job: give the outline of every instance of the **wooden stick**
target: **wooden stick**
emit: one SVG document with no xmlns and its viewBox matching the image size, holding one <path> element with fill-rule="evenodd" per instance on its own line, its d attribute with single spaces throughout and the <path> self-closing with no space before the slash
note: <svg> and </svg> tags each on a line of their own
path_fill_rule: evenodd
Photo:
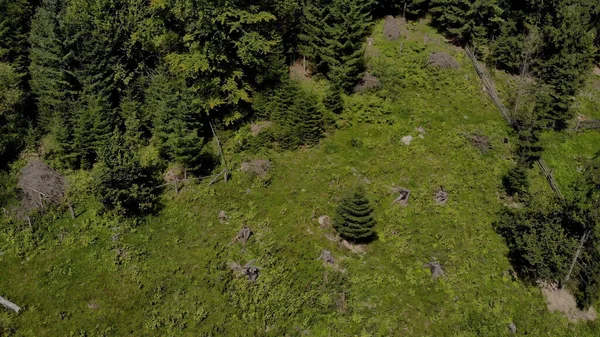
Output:
<svg viewBox="0 0 600 337">
<path fill-rule="evenodd" d="M 213 184 L 213 183 L 227 170 L 225 169 L 221 171 L 214 179 L 209 182 L 209 186 Z"/>
<path fill-rule="evenodd" d="M 68 205 L 69 209 L 72 219 L 76 219 L 76 218 L 75 214 L 74 209 L 70 201 L 68 201 Z"/>
<path fill-rule="evenodd" d="M 224 178 L 226 183 L 228 180 L 228 167 L 220 141 L 213 126 L 211 121 L 209 119 L 209 125 L 218 145 L 219 153 L 221 157 L 223 164 L 225 168 L 223 172 L 225 173 Z"/>
<path fill-rule="evenodd" d="M 27 188 L 38 193 L 43 196 L 47 198 L 48 198 L 48 196 L 42 192 L 37 190 L 30 187 L 25 187 Z"/>
<path fill-rule="evenodd" d="M 21 308 L 15 304 L 11 302 L 0 296 L 0 305 L 4 306 L 4 307 L 17 313 L 21 310 Z"/>
<path fill-rule="evenodd" d="M 574 256 L 568 272 L 563 282 L 563 287 L 566 282 L 568 282 L 571 276 L 574 266 L 587 239 L 587 237 L 590 232 L 588 231 L 586 232 L 585 232 L 581 239 L 580 244 Z"/>
</svg>

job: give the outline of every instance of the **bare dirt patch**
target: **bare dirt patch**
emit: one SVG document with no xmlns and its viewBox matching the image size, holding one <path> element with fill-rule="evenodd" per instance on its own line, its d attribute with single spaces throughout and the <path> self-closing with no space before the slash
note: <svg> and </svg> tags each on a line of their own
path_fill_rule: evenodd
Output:
<svg viewBox="0 0 600 337">
<path fill-rule="evenodd" d="M 44 208 L 45 203 L 57 204 L 61 202 L 65 195 L 66 183 L 66 179 L 52 168 L 39 159 L 31 159 L 21 171 L 21 175 L 17 185 L 22 191 L 22 198 L 20 207 L 17 211 L 19 217 L 25 218 L 30 213 L 40 208 Z"/>
<path fill-rule="evenodd" d="M 377 90 L 381 87 L 381 83 L 379 79 L 375 76 L 372 74 L 368 72 L 366 72 L 362 79 L 359 82 L 355 87 L 353 91 L 356 93 L 371 91 Z"/>
<path fill-rule="evenodd" d="M 546 299 L 548 308 L 552 312 L 558 311 L 563 314 L 572 322 L 576 322 L 584 320 L 593 321 L 597 319 L 597 314 L 594 308 L 592 307 L 584 311 L 578 308 L 575 297 L 565 289 L 560 288 L 554 284 L 542 285 L 541 289 Z"/>
<path fill-rule="evenodd" d="M 310 79 L 312 74 L 311 71 L 308 66 L 308 61 L 305 61 L 302 57 L 302 59 L 297 60 L 290 66 L 289 71 L 290 77 L 297 80 L 305 80 Z"/>
<path fill-rule="evenodd" d="M 432 67 L 446 69 L 457 69 L 461 67 L 455 58 L 448 54 L 443 52 L 437 52 L 432 54 L 431 54 L 428 60 L 427 65 Z"/>
<path fill-rule="evenodd" d="M 257 136 L 259 134 L 264 130 L 267 129 L 272 126 L 272 122 L 270 121 L 263 121 L 253 124 L 251 124 L 250 129 L 251 127 L 251 132 L 253 136 Z"/>
</svg>

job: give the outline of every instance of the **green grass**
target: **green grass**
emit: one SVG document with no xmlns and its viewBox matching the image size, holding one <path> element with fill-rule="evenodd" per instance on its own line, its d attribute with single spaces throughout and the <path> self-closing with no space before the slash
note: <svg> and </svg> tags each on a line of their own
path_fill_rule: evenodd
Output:
<svg viewBox="0 0 600 337">
<path fill-rule="evenodd" d="M 514 321 L 521 336 L 597 336 L 598 324 L 573 324 L 557 313 L 549 313 L 539 290 L 508 277 L 507 247 L 491 226 L 502 204 L 500 180 L 512 162 L 511 147 L 503 141 L 511 132 L 484 93 L 470 64 L 457 48 L 442 43 L 423 44 L 425 34 L 433 40 L 442 38 L 424 23 L 414 23 L 406 41 L 384 41 L 379 22 L 373 32 L 378 55 L 369 59 L 369 69 L 381 79 L 383 87 L 379 92 L 354 95 L 346 99 L 347 110 L 337 124 L 341 126 L 315 147 L 286 152 L 233 153 L 235 138 L 226 139 L 226 151 L 236 169 L 230 183 L 187 185 L 179 195 L 170 190 L 163 195 L 163 212 L 137 223 L 104 218 L 96 214 L 94 202 L 76 221 L 61 213 L 49 219 L 36 249 L 26 247 L 28 228 L 18 235 L 4 235 L 0 242 L 1 294 L 25 307 L 21 315 L 0 312 L 0 327 L 19 336 L 299 336 L 306 331 L 311 336 L 509 336 L 507 325 Z M 364 184 L 374 205 L 379 239 L 368 246 L 364 255 L 353 254 L 324 237 L 333 231 L 320 229 L 315 217 L 333 214 L 336 204 L 349 188 L 359 182 Z M 260 157 L 274 162 L 269 179 L 252 179 L 237 169 L 242 161 Z M 462 66 L 460 70 L 434 70 L 423 67 L 431 51 L 446 51 L 457 57 Z M 234 277 L 226 263 L 234 261 L 244 263 L 252 259 L 263 268 L 256 284 Z M 412 189 L 410 204 L 404 208 L 392 204 L 391 185 Z M 255 231 L 245 250 L 230 241 L 244 224 Z M 492 150 L 482 155 L 467 138 L 476 132 L 490 138 Z M 443 264 L 447 277 L 434 282 L 424 264 L 434 259 Z M 339 262 L 339 270 L 324 266 L 318 259 L 321 249 L 329 249 Z M 436 206 L 433 196 L 441 185 L 451 194 L 447 206 Z M 216 216 L 223 209 L 231 219 L 222 225 Z M 400 142 L 406 134 L 416 137 L 409 147 Z M 342 293 L 347 297 L 345 311 L 336 302 Z M 308 81 L 303 86 L 316 90 L 324 84 Z M 427 131 L 422 140 L 415 129 L 421 125 Z M 24 244 L 12 245 L 8 240 L 20 240 Z"/>
</svg>

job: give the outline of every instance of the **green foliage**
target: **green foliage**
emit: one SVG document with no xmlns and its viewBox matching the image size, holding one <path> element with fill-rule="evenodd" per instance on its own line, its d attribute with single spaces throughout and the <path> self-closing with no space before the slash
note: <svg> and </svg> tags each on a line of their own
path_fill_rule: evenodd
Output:
<svg viewBox="0 0 600 337">
<path fill-rule="evenodd" d="M 335 90 L 343 90 L 349 93 L 360 78 L 365 69 L 363 45 L 371 24 L 370 10 L 372 5 L 370 0 L 351 1 L 347 0 L 335 0 L 330 3 L 309 2 L 305 8 L 304 13 L 303 32 L 299 35 L 301 43 L 300 50 L 312 60 L 316 72 L 323 73 L 330 79 Z"/>
<path fill-rule="evenodd" d="M 503 185 L 506 191 L 509 195 L 513 196 L 517 194 L 521 197 L 528 195 L 529 183 L 527 173 L 527 168 L 525 164 L 519 163 L 517 165 L 513 166 L 503 178 Z"/>
<path fill-rule="evenodd" d="M 192 91 L 186 86 L 184 80 L 164 70 L 154 76 L 151 84 L 146 93 L 146 103 L 145 107 L 146 113 L 152 121 L 153 128 L 152 132 L 153 142 L 164 159 L 184 164 L 191 172 L 198 172 L 202 163 L 202 150 L 205 143 L 201 135 L 202 124 L 201 119 L 201 112 L 194 108 Z"/>
<path fill-rule="evenodd" d="M 23 98 L 23 92 L 19 85 L 18 76 L 13 67 L 6 63 L 0 62 L 0 135 L 0 160 L 3 164 L 0 165 L 1 168 L 10 161 L 7 159 L 13 157 L 22 145 L 23 139 L 22 134 L 24 130 L 22 127 L 23 117 L 20 113 L 20 104 Z"/>
<path fill-rule="evenodd" d="M 102 204 L 104 209 L 110 211 L 114 211 L 118 214 L 124 216 L 129 216 L 140 215 L 151 213 L 157 209 L 157 188 L 159 181 L 155 176 L 151 168 L 141 166 L 135 154 L 125 150 L 119 146 L 124 139 L 116 132 L 110 139 L 111 143 L 106 145 L 101 154 L 101 165 L 99 166 L 96 180 L 97 184 L 94 188 L 95 195 Z"/>
<path fill-rule="evenodd" d="M 344 104 L 341 92 L 335 88 L 330 87 L 326 93 L 323 103 L 327 109 L 336 114 L 341 114 L 344 110 Z"/>
<path fill-rule="evenodd" d="M 334 227 L 341 237 L 355 243 L 367 242 L 376 236 L 374 228 L 376 223 L 373 214 L 373 209 L 363 187 L 358 187 L 342 199 L 336 210 L 336 216 L 334 219 Z"/>
<path fill-rule="evenodd" d="M 522 162 L 531 167 L 535 161 L 539 159 L 543 149 L 540 142 L 539 135 L 539 129 L 534 125 L 532 126 L 523 128 L 518 131 L 517 134 L 518 139 L 516 152 L 520 162 Z"/>
<path fill-rule="evenodd" d="M 432 0 L 430 6 L 430 12 L 432 15 L 433 23 L 449 33 L 453 37 L 459 41 L 466 44 L 479 43 L 486 41 L 486 37 L 493 36 L 499 29 L 499 24 L 502 20 L 501 17 L 502 10 L 499 6 L 499 2 L 495 0 L 464 0 L 460 1 L 450 0 Z"/>
<path fill-rule="evenodd" d="M 17 78 L 20 81 L 26 72 L 26 68 L 29 62 L 27 56 L 27 51 L 28 45 L 27 40 L 27 36 L 29 28 L 29 23 L 32 13 L 32 6 L 28 0 L 0 0 L 0 62 L 5 62 L 11 64 L 19 75 Z"/>
<path fill-rule="evenodd" d="M 577 247 L 578 241 L 571 231 L 576 230 L 568 215 L 562 209 L 555 207 L 549 210 L 529 208 L 518 210 L 504 209 L 499 219 L 494 225 L 498 233 L 504 237 L 509 249 L 509 257 L 513 265 L 520 274 L 531 281 L 540 280 L 553 280 L 562 279 L 567 273 L 571 259 Z"/>
</svg>

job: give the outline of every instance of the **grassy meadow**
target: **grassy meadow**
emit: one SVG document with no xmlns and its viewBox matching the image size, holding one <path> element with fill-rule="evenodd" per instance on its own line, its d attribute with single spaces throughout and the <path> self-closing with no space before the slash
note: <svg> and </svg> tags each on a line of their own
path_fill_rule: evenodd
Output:
<svg viewBox="0 0 600 337">
<path fill-rule="evenodd" d="M 318 146 L 291 151 L 263 149 L 239 151 L 238 141 L 249 135 L 224 133 L 225 150 L 233 170 L 232 181 L 208 186 L 206 181 L 186 185 L 178 195 L 170 189 L 163 194 L 161 213 L 136 221 L 107 218 L 97 214 L 98 204 L 85 198 L 90 173 L 76 172 L 69 177 L 80 189 L 79 217 L 73 221 L 67 212 L 55 211 L 39 221 L 40 228 L 33 233 L 28 229 L 0 236 L 0 294 L 24 307 L 19 315 L 0 310 L 0 336 L 510 336 L 509 324 L 514 322 L 521 336 L 600 336 L 598 323 L 570 323 L 561 314 L 549 312 L 540 290 L 511 276 L 506 245 L 491 226 L 505 201 L 500 179 L 512 163 L 513 134 L 484 92 L 477 76 L 465 55 L 424 22 L 409 23 L 407 38 L 387 42 L 382 33 L 383 22 L 376 23 L 373 34 L 374 44 L 367 49 L 369 69 L 383 83 L 379 91 L 360 93 L 345 98 L 346 110 Z M 318 226 L 317 217 L 333 214 L 339 199 L 355 184 L 363 184 L 375 208 L 377 240 L 367 246 L 364 254 L 353 253 L 330 240 L 335 230 Z M 547 160 L 566 190 L 576 164 L 563 153 L 580 153 L 584 157 L 597 150 L 600 132 L 544 136 Z M 234 261 L 243 264 L 254 259 L 262 269 L 256 284 L 235 276 L 227 264 Z M 435 69 L 425 66 L 430 53 L 444 50 L 456 58 L 461 66 L 458 70 Z M 252 177 L 239 170 L 241 163 L 255 159 L 270 159 L 272 167 L 265 177 Z M 408 207 L 391 204 L 397 196 L 389 190 L 394 186 L 412 190 Z M 434 281 L 425 264 L 434 260 L 442 264 L 447 276 Z M 231 241 L 244 225 L 254 232 L 245 247 Z M 333 268 L 318 260 L 322 249 L 329 249 L 337 261 Z M 446 206 L 437 205 L 433 196 L 442 187 L 450 194 Z M 303 88 L 321 93 L 325 83 L 308 79 L 302 83 Z M 473 143 L 474 136 L 488 138 L 490 147 L 483 151 Z M 230 219 L 222 224 L 217 216 L 223 209 Z M 415 139 L 407 146 L 401 138 L 410 135 Z M 539 193 L 551 193 L 550 189 L 540 188 Z"/>
</svg>

